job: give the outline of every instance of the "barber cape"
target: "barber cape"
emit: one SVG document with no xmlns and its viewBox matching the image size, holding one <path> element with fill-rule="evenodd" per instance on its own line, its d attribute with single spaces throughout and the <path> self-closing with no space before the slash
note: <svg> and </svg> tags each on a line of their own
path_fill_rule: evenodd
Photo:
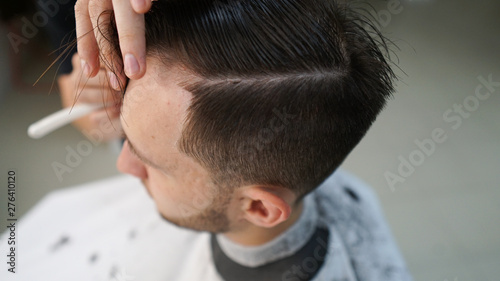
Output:
<svg viewBox="0 0 500 281">
<path fill-rule="evenodd" d="M 368 186 L 353 176 L 341 170 L 337 170 L 318 188 L 304 198 L 304 210 L 297 222 L 285 232 L 270 242 L 257 247 L 245 247 L 232 242 L 224 236 L 178 228 L 160 217 L 153 202 L 139 181 L 129 176 L 121 176 L 53 192 L 47 195 L 16 224 L 15 273 L 9 272 L 10 265 L 5 262 L 10 249 L 8 242 L 10 231 L 5 232 L 0 238 L 0 252 L 3 257 L 0 272 L 0 280 L 50 281 L 67 280 L 160 281 L 234 281 L 251 280 L 262 281 L 271 280 L 358 281 L 362 280 L 397 281 L 412 280 L 385 222 L 375 194 Z"/>
</svg>

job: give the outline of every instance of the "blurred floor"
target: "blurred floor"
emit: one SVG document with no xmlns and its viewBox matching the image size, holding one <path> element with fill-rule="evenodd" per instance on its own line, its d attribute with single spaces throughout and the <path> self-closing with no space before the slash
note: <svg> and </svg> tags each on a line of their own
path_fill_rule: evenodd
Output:
<svg viewBox="0 0 500 281">
<path fill-rule="evenodd" d="M 344 168 L 358 175 L 375 188 L 384 207 L 386 215 L 415 280 L 428 281 L 464 281 L 468 280 L 497 281 L 500 274 L 500 172 L 500 115 L 498 111 L 500 103 L 500 87 L 493 83 L 480 89 L 480 93 L 490 96 L 481 100 L 475 97 L 476 88 L 488 79 L 500 82 L 500 16 L 500 1 L 401 1 L 400 6 L 391 1 L 374 3 L 383 32 L 397 44 L 400 50 L 395 49 L 400 70 L 395 70 L 400 77 L 395 96 L 368 134 L 344 164 Z M 0 37 L 1 87 L 3 98 L 0 107 L 0 179 L 3 183 L 8 168 L 18 169 L 18 214 L 22 214 L 48 191 L 115 174 L 116 149 L 104 145 L 95 147 L 72 172 L 64 175 L 62 183 L 58 180 L 51 166 L 54 162 L 64 163 L 69 149 L 74 149 L 85 138 L 70 126 L 39 140 L 31 140 L 25 134 L 28 124 L 58 109 L 60 105 L 57 93 L 31 92 L 4 84 L 10 73 L 6 67 L 9 44 L 3 29 Z M 5 221 L 5 195 L 0 196 L 0 220 Z M 389 175 L 400 180 L 391 184 L 385 177 Z M 410 171 L 397 171 L 402 164 Z M 462 114 L 457 110 L 462 105 Z"/>
</svg>

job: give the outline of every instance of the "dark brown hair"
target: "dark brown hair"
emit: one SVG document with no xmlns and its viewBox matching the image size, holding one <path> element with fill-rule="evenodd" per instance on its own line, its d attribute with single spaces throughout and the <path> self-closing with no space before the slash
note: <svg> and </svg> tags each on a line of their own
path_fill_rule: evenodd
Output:
<svg viewBox="0 0 500 281">
<path fill-rule="evenodd" d="M 178 149 L 193 158 L 211 172 L 215 182 L 236 187 L 242 184 L 253 184 L 288 187 L 302 196 L 316 187 L 334 171 L 363 137 L 392 93 L 394 75 L 387 60 L 387 46 L 384 39 L 372 25 L 347 7 L 330 0 L 258 0 L 170 1 L 161 0 L 153 3 L 151 11 L 146 14 L 146 35 L 148 55 L 153 56 L 169 65 L 173 62 L 184 66 L 201 79 L 186 82 L 185 88 L 194 94 Z"/>
</svg>

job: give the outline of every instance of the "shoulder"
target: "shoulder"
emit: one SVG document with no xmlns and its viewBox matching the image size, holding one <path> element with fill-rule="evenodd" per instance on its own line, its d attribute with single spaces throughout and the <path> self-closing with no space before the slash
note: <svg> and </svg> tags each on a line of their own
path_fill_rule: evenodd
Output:
<svg viewBox="0 0 500 281">
<path fill-rule="evenodd" d="M 317 206 L 320 219 L 320 223 L 335 231 L 342 242 L 354 271 L 359 280 L 382 280 L 386 281 L 393 280 L 411 280 L 402 257 L 398 249 L 383 215 L 382 209 L 375 193 L 366 183 L 348 172 L 341 170 L 337 170 L 321 185 L 313 193 Z"/>
<path fill-rule="evenodd" d="M 359 178 L 348 172 L 338 168 L 334 173 L 323 182 L 314 192 L 315 194 L 328 197 L 333 197 L 336 199 L 341 199 L 346 202 L 359 203 L 363 200 L 363 203 L 369 203 L 374 205 L 378 205 L 378 199 L 372 188 L 366 183 Z"/>
<path fill-rule="evenodd" d="M 317 188 L 313 193 L 318 206 L 318 210 L 321 217 L 326 220 L 332 222 L 349 224 L 352 228 L 353 224 L 360 225 L 367 227 L 377 223 L 385 224 L 382 212 L 378 198 L 376 194 L 370 186 L 357 177 L 343 170 L 338 169 Z"/>
</svg>

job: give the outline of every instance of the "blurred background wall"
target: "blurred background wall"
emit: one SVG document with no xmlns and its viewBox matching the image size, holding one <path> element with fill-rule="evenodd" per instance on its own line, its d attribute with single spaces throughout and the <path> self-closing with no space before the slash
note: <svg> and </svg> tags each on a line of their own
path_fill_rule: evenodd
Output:
<svg viewBox="0 0 500 281">
<path fill-rule="evenodd" d="M 22 216 L 48 192 L 77 184 L 118 174 L 114 164 L 119 151 L 118 147 L 111 144 L 93 145 L 89 155 L 79 155 L 80 159 L 73 158 L 74 152 L 78 153 L 78 146 L 87 141 L 82 134 L 71 126 L 67 126 L 39 140 L 30 139 L 27 135 L 27 129 L 30 124 L 60 109 L 61 105 L 56 80 L 56 66 L 51 68 L 34 87 L 33 84 L 57 57 L 53 53 L 55 48 L 50 43 L 44 28 L 44 16 L 49 20 L 50 15 L 38 16 L 33 0 L 0 1 L 0 169 L 0 226 L 5 224 L 7 216 L 7 172 L 14 169 L 17 175 L 16 206 L 16 216 Z M 71 169 L 58 177 L 53 167 L 57 162 Z M 68 160 L 72 163 L 77 163 L 74 168 L 68 164 Z M 56 0 L 62 3 L 68 0 Z"/>
<path fill-rule="evenodd" d="M 356 6 L 365 7 L 386 36 L 394 41 L 393 58 L 399 79 L 395 96 L 363 141 L 353 152 L 343 166 L 372 185 L 378 194 L 397 241 L 416 280 L 435 281 L 497 280 L 500 275 L 500 77 L 500 2 L 491 0 L 474 1 L 390 0 L 386 1 L 369 1 L 372 8 L 360 3 Z M 58 178 L 53 169 L 53 163 L 65 163 L 71 151 L 75 151 L 85 138 L 70 125 L 39 140 L 28 139 L 25 131 L 31 123 L 59 109 L 60 105 L 57 86 L 50 91 L 55 72 L 51 71 L 33 88 L 33 83 L 55 57 L 47 55 L 53 50 L 42 30 L 15 48 L 8 34 L 22 35 L 23 18 L 33 22 L 33 12 L 29 1 L 1 1 L 0 9 L 3 22 L 0 27 L 0 184 L 6 187 L 6 173 L 15 168 L 17 175 L 17 215 L 21 216 L 42 197 L 50 191 L 118 174 L 114 165 L 119 150 L 113 145 L 92 146 L 92 152 L 82 158 L 71 171 Z M 4 224 L 7 216 L 6 189 L 0 190 L 0 225 Z"/>
</svg>

